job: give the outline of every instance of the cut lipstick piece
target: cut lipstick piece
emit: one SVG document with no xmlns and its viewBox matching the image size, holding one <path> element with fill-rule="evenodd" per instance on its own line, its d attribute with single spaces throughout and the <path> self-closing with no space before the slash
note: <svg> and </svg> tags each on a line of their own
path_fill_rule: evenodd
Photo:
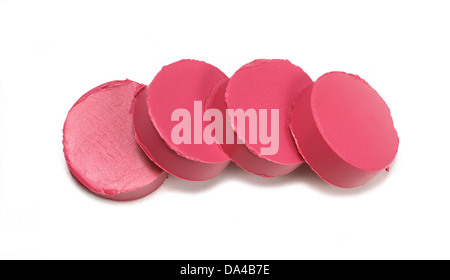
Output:
<svg viewBox="0 0 450 280">
<path fill-rule="evenodd" d="M 235 133 L 233 141 L 223 141 L 222 148 L 229 157 L 239 166 L 247 171 L 263 177 L 273 177 L 287 174 L 293 171 L 304 162 L 296 147 L 289 129 L 289 115 L 293 102 L 301 90 L 313 82 L 308 75 L 299 67 L 286 60 L 268 60 L 260 59 L 252 62 L 240 68 L 231 78 L 225 92 L 219 92 L 214 99 L 212 107 L 220 109 L 227 117 L 225 124 L 228 131 Z M 245 121 L 239 118 L 239 111 L 246 117 Z"/>
<path fill-rule="evenodd" d="M 79 182 L 96 195 L 113 200 L 133 200 L 148 195 L 159 187 L 167 177 L 166 173 L 155 165 L 148 159 L 135 140 L 133 127 L 132 106 L 136 91 L 145 86 L 129 80 L 106 83 L 89 91 L 76 102 L 68 114 L 65 123 L 63 133 L 64 154 L 70 171 Z"/>
<path fill-rule="evenodd" d="M 219 174 L 230 162 L 228 157 L 216 143 L 206 143 L 203 138 L 203 132 L 210 122 L 204 120 L 205 104 L 222 86 L 228 82 L 228 77 L 217 68 L 207 63 L 194 60 L 182 60 L 164 67 L 156 76 L 147 89 L 140 91 L 135 102 L 134 125 L 137 141 L 150 159 L 167 172 L 179 178 L 194 181 L 201 181 L 213 178 Z"/>
<path fill-rule="evenodd" d="M 304 89 L 294 103 L 290 127 L 300 152 L 312 169 L 323 179 L 329 183 L 339 187 L 348 188 L 360 186 L 366 183 L 379 172 L 388 168 L 395 158 L 398 149 L 399 141 L 388 106 L 373 88 L 366 82 L 357 76 L 339 72 L 332 72 L 322 76 L 313 84 Z"/>
</svg>

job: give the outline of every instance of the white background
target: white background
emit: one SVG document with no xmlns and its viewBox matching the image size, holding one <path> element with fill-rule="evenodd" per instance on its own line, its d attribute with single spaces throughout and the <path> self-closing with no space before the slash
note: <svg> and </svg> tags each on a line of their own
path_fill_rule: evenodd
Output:
<svg viewBox="0 0 450 280">
<path fill-rule="evenodd" d="M 450 117 L 450 22 L 448 1 L 158 1 L 7 1 L 0 1 L 0 259 L 69 259 L 231 259 L 450 259 L 450 185 L 448 180 L 450 151 L 449 123 Z M 230 76 L 242 65 L 258 58 L 285 58 L 302 67 L 314 80 L 326 72 L 337 70 L 359 74 L 375 88 L 390 106 L 400 138 L 399 154 L 389 173 L 384 172 L 365 186 L 348 191 L 325 184 L 305 166 L 289 175 L 272 179 L 263 179 L 232 166 L 214 180 L 200 183 L 184 182 L 171 176 L 160 189 L 148 197 L 134 202 L 120 203 L 98 198 L 79 186 L 69 174 L 62 152 L 62 128 L 67 112 L 78 98 L 93 87 L 111 80 L 127 78 L 148 84 L 162 66 L 184 58 L 204 60 L 218 67 Z"/>
</svg>

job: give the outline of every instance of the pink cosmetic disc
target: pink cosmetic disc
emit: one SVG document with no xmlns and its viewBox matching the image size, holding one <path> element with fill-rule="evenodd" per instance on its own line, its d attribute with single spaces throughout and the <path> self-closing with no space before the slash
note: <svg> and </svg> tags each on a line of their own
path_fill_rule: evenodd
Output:
<svg viewBox="0 0 450 280">
<path fill-rule="evenodd" d="M 63 132 L 63 141 L 65 158 L 70 171 L 77 180 L 89 190 L 99 196 L 110 199 L 123 201 L 137 199 L 147 195 L 156 190 L 164 181 L 168 177 L 166 173 L 151 162 L 138 145 L 135 140 L 133 127 L 132 106 L 136 91 L 144 86 L 129 80 L 106 83 L 89 91 L 77 101 L 69 112 L 66 119 Z"/>
<path fill-rule="evenodd" d="M 304 89 L 294 103 L 290 127 L 300 152 L 312 169 L 323 179 L 329 183 L 338 187 L 349 188 L 360 186 L 366 183 L 379 172 L 389 167 L 396 155 L 398 149 L 399 141 L 388 106 L 373 88 L 360 77 L 342 72 L 332 72 L 322 76 L 313 84 Z"/>
<path fill-rule="evenodd" d="M 258 59 L 242 67 L 231 77 L 225 92 L 221 92 L 214 98 L 213 107 L 220 109 L 224 114 L 228 114 L 226 126 L 235 134 L 234 142 L 224 141 L 221 146 L 225 152 L 238 166 L 251 173 L 264 177 L 274 177 L 287 174 L 299 167 L 304 161 L 297 149 L 289 129 L 289 115 L 293 101 L 301 90 L 313 82 L 308 75 L 299 67 L 286 60 L 274 60 Z M 230 115 L 230 110 L 236 112 L 241 109 L 250 116 L 245 123 L 245 127 L 240 129 L 237 118 Z M 271 140 L 264 140 L 263 135 L 275 137 Z M 251 129 L 252 124 L 258 128 Z"/>
<path fill-rule="evenodd" d="M 217 68 L 204 62 L 193 60 L 182 60 L 164 67 L 155 77 L 147 89 L 142 89 L 136 97 L 134 116 L 134 125 L 137 141 L 149 158 L 164 170 L 175 176 L 186 180 L 197 181 L 203 181 L 216 177 L 230 162 L 228 157 L 216 143 L 206 143 L 203 138 L 203 132 L 210 122 L 204 120 L 205 102 L 214 95 L 220 87 L 228 82 L 228 77 Z M 177 129 L 184 123 L 184 129 Z M 182 137 L 182 142 L 178 141 Z"/>
</svg>

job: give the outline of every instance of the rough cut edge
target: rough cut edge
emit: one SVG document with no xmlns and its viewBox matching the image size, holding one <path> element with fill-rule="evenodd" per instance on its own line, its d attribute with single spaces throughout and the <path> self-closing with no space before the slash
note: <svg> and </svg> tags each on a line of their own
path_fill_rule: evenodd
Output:
<svg viewBox="0 0 450 280">
<path fill-rule="evenodd" d="M 248 146 L 246 142 L 237 132 L 237 125 L 236 121 L 231 122 L 231 126 L 236 136 L 250 152 L 261 159 L 274 163 L 274 164 L 287 165 L 301 164 L 305 162 L 303 156 L 300 154 L 301 161 L 294 163 L 289 164 L 278 162 L 272 159 L 268 158 L 264 155 L 261 155 L 250 146 Z M 230 79 L 230 80 L 238 73 L 242 71 L 257 67 L 272 61 L 278 61 L 287 62 L 298 68 L 307 75 L 305 71 L 300 67 L 294 64 L 286 59 L 258 59 L 246 64 L 237 70 Z M 229 93 L 227 90 L 225 93 L 225 100 L 226 108 L 230 107 L 228 99 Z M 300 92 L 305 88 L 299 89 L 299 93 Z M 289 124 L 289 118 L 288 121 Z"/>
<path fill-rule="evenodd" d="M 73 177 L 84 187 L 92 193 L 98 196 L 112 200 L 116 200 L 118 201 L 122 200 L 119 196 L 122 194 L 129 194 L 141 190 L 142 188 L 146 188 L 154 182 L 151 182 L 148 186 L 140 187 L 136 187 L 125 192 L 116 191 L 108 189 L 104 187 L 96 187 L 89 184 L 83 178 L 73 167 L 72 163 L 67 155 L 68 154 L 66 146 L 66 134 L 65 134 L 67 122 L 67 117 L 75 107 L 83 102 L 89 98 L 93 94 L 99 91 L 116 87 L 122 86 L 129 83 L 136 83 L 138 88 L 144 85 L 127 79 L 123 80 L 116 80 L 102 84 L 90 90 L 77 100 L 71 108 L 68 113 L 65 120 L 62 132 L 63 132 L 63 141 L 62 139 L 64 157 L 69 170 Z M 161 169 L 161 173 L 156 176 L 156 180 L 159 180 L 161 176 L 165 172 Z M 130 198 L 122 201 L 130 200 L 134 200 L 142 197 Z M 152 191 L 147 194 L 149 194 L 154 191 L 164 182 L 165 178 L 164 179 L 159 186 L 158 186 Z M 167 178 L 167 173 L 165 174 L 166 178 Z"/>
<path fill-rule="evenodd" d="M 152 116 L 151 109 L 149 105 L 149 100 L 148 95 L 146 101 L 148 115 L 149 119 L 160 137 L 162 139 L 168 148 L 175 152 L 179 156 L 185 158 L 189 160 L 201 163 L 217 164 L 224 163 L 230 160 L 224 152 L 226 159 L 222 161 L 216 162 L 207 162 L 191 156 L 184 153 L 173 148 L 164 137 L 161 137 L 161 130 L 155 123 Z M 225 76 L 225 77 L 216 81 L 213 85 L 210 90 L 219 88 L 218 87 L 217 83 L 228 78 L 221 70 L 214 66 L 203 61 L 192 59 L 185 59 L 163 66 L 161 70 L 169 68 L 178 63 L 190 62 L 194 61 L 195 62 L 199 62 L 214 68 Z M 208 93 L 204 98 L 205 98 L 212 93 Z M 136 98 L 140 93 L 139 93 L 134 97 Z"/>
<path fill-rule="evenodd" d="M 140 147 L 148 158 L 157 166 L 161 169 L 175 177 L 185 180 L 190 181 L 202 181 L 209 180 L 214 178 L 222 172 L 231 161 L 226 153 L 227 160 L 222 162 L 212 163 L 203 162 L 192 160 L 188 158 L 180 156 L 177 152 L 170 148 L 161 136 L 158 138 L 162 141 L 162 145 L 179 158 L 179 160 L 185 160 L 192 161 L 193 164 L 200 164 L 204 166 L 220 166 L 221 171 L 213 176 L 208 176 L 208 178 L 200 179 L 194 179 L 185 177 L 181 177 L 180 175 L 173 173 L 175 172 L 170 171 L 157 160 L 151 152 L 148 147 L 144 142 L 135 128 L 134 130 L 135 134 L 135 139 Z M 135 104 L 137 104 L 137 100 L 140 95 L 144 93 L 143 88 L 141 88 L 138 93 L 135 94 Z M 149 122 L 152 127 L 153 125 L 147 112 L 148 111 L 144 111 L 145 115 Z M 145 107 L 147 107 L 147 103 L 144 99 Z M 133 119 L 133 124 L 135 122 Z M 155 128 L 156 133 L 158 133 L 156 130 Z"/>
</svg>

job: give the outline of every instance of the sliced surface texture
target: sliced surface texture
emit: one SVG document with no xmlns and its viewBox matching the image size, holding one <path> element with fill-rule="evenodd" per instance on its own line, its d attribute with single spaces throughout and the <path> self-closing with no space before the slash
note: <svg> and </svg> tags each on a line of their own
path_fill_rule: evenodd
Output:
<svg viewBox="0 0 450 280">
<path fill-rule="evenodd" d="M 93 89 L 80 98 L 74 105 L 68 114 L 65 122 L 63 134 L 64 153 L 69 168 L 74 177 L 89 190 L 100 196 L 115 200 L 133 200 L 144 196 L 156 190 L 163 182 L 168 175 L 148 159 L 135 140 L 133 127 L 132 106 L 136 91 L 144 86 L 130 80 L 109 82 Z"/>
</svg>

